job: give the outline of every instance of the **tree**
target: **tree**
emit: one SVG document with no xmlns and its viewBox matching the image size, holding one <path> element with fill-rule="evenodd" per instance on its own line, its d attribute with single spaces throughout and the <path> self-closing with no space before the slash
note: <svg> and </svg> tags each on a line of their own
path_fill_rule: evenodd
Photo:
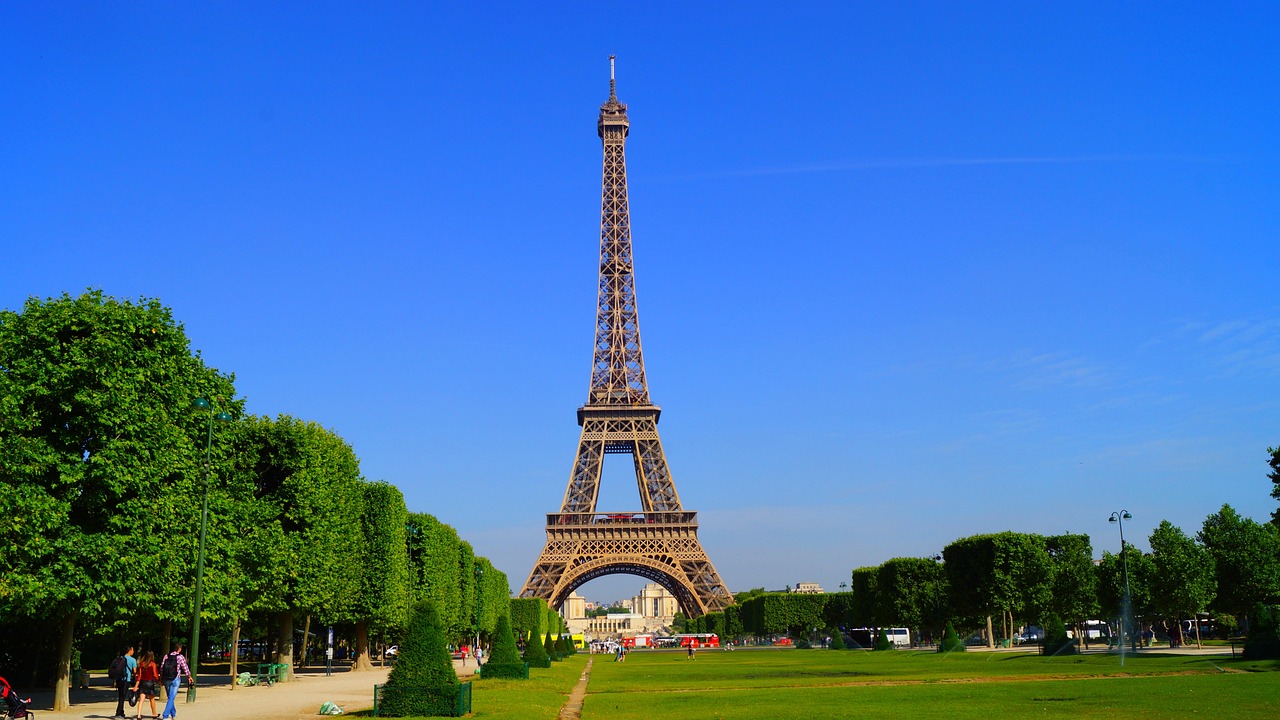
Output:
<svg viewBox="0 0 1280 720">
<path fill-rule="evenodd" d="M 406 538 L 407 510 L 400 490 L 384 482 L 362 484 L 364 500 L 361 520 L 364 542 L 361 585 L 353 612 L 356 618 L 356 659 L 352 670 L 372 670 L 369 654 L 368 640 L 370 626 L 378 629 L 401 628 L 407 624 L 410 598 Z"/>
<path fill-rule="evenodd" d="M 1075 626 L 1079 637 L 1085 620 L 1097 616 L 1097 575 L 1094 569 L 1090 537 L 1083 534 L 1065 534 L 1043 538 L 1052 570 L 1052 589 L 1047 610 Z"/>
<path fill-rule="evenodd" d="M 563 660 L 563 656 L 556 648 L 556 643 L 549 629 L 546 634 L 543 644 L 544 649 L 550 659 L 557 662 Z"/>
<path fill-rule="evenodd" d="M 527 679 L 526 663 L 520 658 L 508 617 L 500 614 L 496 621 L 491 652 L 487 661 L 481 668 L 481 677 L 485 679 L 494 678 Z"/>
<path fill-rule="evenodd" d="M 551 659 L 541 638 L 536 632 L 530 632 L 526 637 L 524 656 L 524 661 L 528 663 L 533 668 L 547 668 L 551 667 Z"/>
<path fill-rule="evenodd" d="M 434 602 L 443 624 L 452 641 L 461 637 L 458 631 L 464 624 L 463 587 L 460 562 L 462 556 L 461 541 L 453 528 L 428 514 L 410 513 L 408 523 L 408 536 L 412 561 L 415 598 Z"/>
<path fill-rule="evenodd" d="M 508 617 L 508 628 L 511 627 L 509 617 L 510 590 L 507 575 L 494 567 L 490 561 L 483 557 L 476 557 L 475 565 L 478 570 L 478 621 L 481 632 L 490 635 L 496 632 L 498 621 L 501 617 Z"/>
<path fill-rule="evenodd" d="M 263 540 L 272 548 L 261 571 L 263 578 L 258 608 L 276 613 L 279 623 L 277 654 L 287 670 L 292 664 L 293 615 L 300 610 L 315 615 L 327 624 L 353 622 L 360 587 L 364 537 L 361 527 L 364 500 L 358 460 L 350 446 L 334 433 L 317 424 L 282 416 L 272 421 L 260 418 L 253 426 L 260 432 L 255 455 L 249 459 L 255 466 L 258 502 L 264 504 L 264 515 L 270 518 L 263 529 Z"/>
<path fill-rule="evenodd" d="M 187 618 L 195 558 L 194 529 L 198 523 L 200 493 L 207 418 L 191 410 L 196 397 L 216 399 L 221 410 L 238 417 L 243 403 L 235 397 L 232 377 L 205 366 L 171 313 L 156 300 L 117 300 L 91 290 L 80 296 L 27 300 L 21 312 L 0 311 L 0 534 L 0 563 L 7 577 L 0 589 L 0 612 L 9 617 L 52 618 L 60 633 L 54 711 L 68 709 L 71 650 L 78 620 L 106 625 L 152 606 L 168 621 Z M 223 469 L 226 449 L 215 442 L 214 468 Z"/>
<path fill-rule="evenodd" d="M 946 578 L 944 568 L 937 562 L 929 558 L 896 558 L 885 562 L 878 568 L 876 579 L 878 609 L 875 614 L 887 624 L 915 628 L 917 638 L 922 636 L 921 629 L 926 626 L 935 628 L 940 632 L 942 602 L 945 595 Z"/>
<path fill-rule="evenodd" d="M 1274 486 L 1271 492 L 1271 496 L 1280 502 L 1280 447 L 1276 448 L 1267 448 L 1270 455 L 1269 464 L 1271 471 L 1267 477 L 1273 482 Z M 1280 509 L 1272 512 L 1272 523 L 1280 528 Z"/>
<path fill-rule="evenodd" d="M 432 602 L 426 601 L 416 607 L 407 633 L 400 645 L 399 657 L 388 678 L 379 710 L 380 715 L 396 717 L 436 716 L 451 716 L 455 714 L 458 683 L 443 626 Z"/>
<path fill-rule="evenodd" d="M 1207 517 L 1197 537 L 1213 558 L 1217 583 L 1217 598 L 1213 606 L 1236 616 L 1245 616 L 1257 603 L 1272 604 L 1280 600 L 1280 528 L 1274 525 L 1262 525 L 1251 519 L 1243 518 L 1229 505 L 1224 504 L 1219 512 Z"/>
<path fill-rule="evenodd" d="M 963 615 L 986 617 L 989 643 L 993 640 L 991 617 L 996 611 L 1001 613 L 1004 637 L 1009 638 L 1016 623 L 1014 617 L 1039 618 L 1050 602 L 1052 590 L 1052 565 L 1042 536 L 1009 532 L 961 538 L 944 548 L 943 555 L 955 611 Z"/>
<path fill-rule="evenodd" d="M 1123 556 L 1105 551 L 1095 570 L 1098 580 L 1098 598 L 1101 612 L 1108 617 L 1121 617 L 1125 586 L 1125 568 L 1127 563 L 1128 581 L 1133 616 L 1145 616 L 1151 613 L 1151 579 L 1155 571 L 1152 559 L 1126 542 Z"/>
<path fill-rule="evenodd" d="M 1158 613 L 1177 620 L 1206 611 L 1216 595 L 1216 582 L 1213 559 L 1209 552 L 1168 521 L 1164 519 L 1148 538 L 1152 552 L 1153 573 L 1151 577 L 1152 607 Z M 1200 641 L 1197 621 L 1196 642 Z"/>
<path fill-rule="evenodd" d="M 863 567 L 853 570 L 851 575 L 850 592 L 851 597 L 848 622 L 850 626 L 865 627 L 873 627 L 882 623 L 877 613 L 882 603 L 878 600 L 877 587 L 878 567 Z"/>
</svg>

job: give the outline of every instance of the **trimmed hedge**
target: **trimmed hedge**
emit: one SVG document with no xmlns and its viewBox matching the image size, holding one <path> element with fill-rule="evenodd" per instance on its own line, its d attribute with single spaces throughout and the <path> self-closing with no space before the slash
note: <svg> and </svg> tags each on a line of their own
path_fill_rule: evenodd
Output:
<svg viewBox="0 0 1280 720">
<path fill-rule="evenodd" d="M 379 710 L 380 715 L 394 717 L 453 716 L 456 711 L 458 683 L 439 614 L 433 602 L 425 601 L 415 608 L 407 633 L 400 645 L 399 655 L 384 688 Z"/>
</svg>

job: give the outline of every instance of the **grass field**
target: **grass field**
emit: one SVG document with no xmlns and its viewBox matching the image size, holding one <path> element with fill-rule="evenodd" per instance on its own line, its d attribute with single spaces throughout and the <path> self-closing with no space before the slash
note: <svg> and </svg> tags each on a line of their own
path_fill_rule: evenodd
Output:
<svg viewBox="0 0 1280 720">
<path fill-rule="evenodd" d="M 858 651 L 740 650 L 735 652 L 703 651 L 691 662 L 682 653 L 633 652 L 625 663 L 614 663 L 611 656 L 596 656 L 583 712 L 584 720 L 603 718 L 626 720 L 739 719 L 884 717 L 947 718 L 1041 717 L 1050 718 L 1181 718 L 1187 716 L 1246 718 L 1280 718 L 1280 662 L 1247 663 L 1215 657 L 1149 654 L 1130 655 L 1122 669 L 1116 655 L 1091 655 L 1051 658 L 1019 653 L 958 653 L 944 656 L 926 652 L 867 653 Z M 534 671 L 532 681 L 481 681 L 476 684 L 473 707 L 476 718 L 554 718 L 584 667 L 587 656 L 578 655 L 548 670 Z"/>
</svg>

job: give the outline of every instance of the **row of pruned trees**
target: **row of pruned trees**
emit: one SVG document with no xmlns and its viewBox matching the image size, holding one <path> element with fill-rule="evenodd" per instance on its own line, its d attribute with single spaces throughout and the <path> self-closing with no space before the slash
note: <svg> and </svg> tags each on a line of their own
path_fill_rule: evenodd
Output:
<svg viewBox="0 0 1280 720">
<path fill-rule="evenodd" d="M 31 648 L 8 642 L 0 651 L 0 668 L 55 668 L 55 710 L 67 706 L 72 653 L 78 639 L 107 635 L 119 638 L 160 637 L 166 650 L 175 622 L 182 629 L 192 616 L 201 500 L 207 489 L 209 506 L 202 614 L 207 637 L 221 629 L 233 648 L 245 621 L 274 626 L 281 663 L 292 662 L 295 619 L 349 627 L 355 635 L 357 667 L 368 666 L 368 633 L 394 634 L 407 624 L 409 607 L 419 599 L 433 599 L 452 638 L 493 630 L 509 596 L 506 577 L 434 516 L 408 513 L 401 491 L 389 484 L 364 480 L 354 450 L 333 431 L 305 420 L 246 416 L 231 375 L 206 365 L 168 309 L 155 300 L 121 301 L 92 290 L 78 297 L 29 300 L 20 312 L 0 311 L 0 537 L 0 626 L 57 638 L 49 658 L 16 655 Z M 208 411 L 193 407 L 196 397 L 210 400 Z M 214 422 L 215 413 L 226 413 L 231 422 Z"/>
<path fill-rule="evenodd" d="M 1275 525 L 1256 523 L 1226 506 L 1208 517 L 1194 539 L 1166 520 L 1149 535 L 1150 554 L 1127 544 L 1122 555 L 1105 552 L 1096 564 L 1089 536 L 1080 534 L 1049 536 L 1010 532 L 979 535 L 955 540 L 937 558 L 894 558 L 879 565 L 852 570 L 850 592 L 815 595 L 753 591 L 739 594 L 725 611 L 687 620 L 685 627 L 688 632 L 714 632 L 725 637 L 790 635 L 802 639 L 817 631 L 853 627 L 907 626 L 919 636 L 940 637 L 947 621 L 970 629 L 985 625 L 988 639 L 1009 638 L 1020 624 L 1046 624 L 1051 615 L 1073 625 L 1091 618 L 1119 616 L 1124 593 L 1124 562 L 1128 563 L 1129 587 L 1135 616 L 1179 620 L 1211 611 L 1224 621 L 1247 616 L 1256 605 L 1280 604 L 1280 533 Z"/>
</svg>

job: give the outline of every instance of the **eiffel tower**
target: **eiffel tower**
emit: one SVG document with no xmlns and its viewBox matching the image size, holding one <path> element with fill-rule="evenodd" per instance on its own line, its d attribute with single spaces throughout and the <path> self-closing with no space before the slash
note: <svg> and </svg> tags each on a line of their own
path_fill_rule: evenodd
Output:
<svg viewBox="0 0 1280 720">
<path fill-rule="evenodd" d="M 635 290 L 624 147 L 629 128 L 626 105 L 617 101 L 614 73 L 614 56 L 610 56 L 610 96 L 601 107 L 597 127 L 604 151 L 600 263 L 594 354 L 588 402 L 577 410 L 577 422 L 583 429 L 560 512 L 547 514 L 546 543 L 519 596 L 543 598 L 558 608 L 575 588 L 591 580 L 609 574 L 633 574 L 657 582 L 671 592 L 688 618 L 721 610 L 734 600 L 698 541 L 696 512 L 683 509 L 656 430 L 661 410 L 650 401 L 643 364 Z M 605 454 L 631 454 L 642 508 L 636 512 L 596 512 L 603 462 Z"/>
</svg>

